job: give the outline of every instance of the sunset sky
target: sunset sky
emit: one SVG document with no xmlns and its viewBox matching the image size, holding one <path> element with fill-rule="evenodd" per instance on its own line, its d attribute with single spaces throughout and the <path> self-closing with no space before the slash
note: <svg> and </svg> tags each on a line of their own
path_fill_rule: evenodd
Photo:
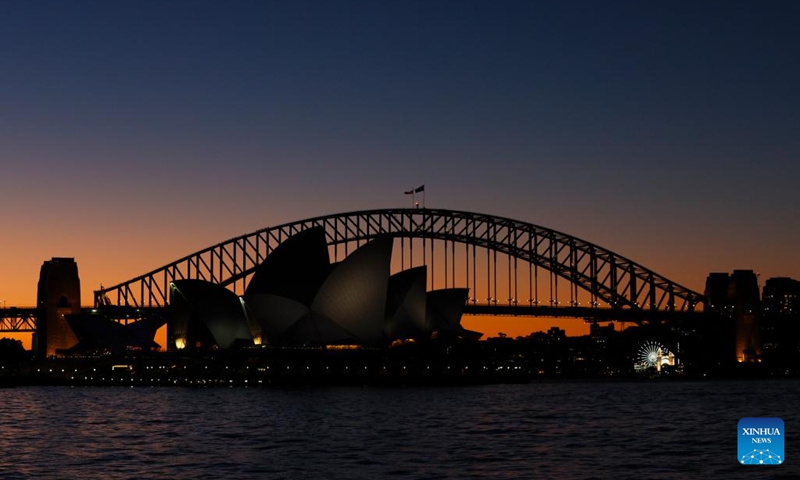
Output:
<svg viewBox="0 0 800 480">
<path fill-rule="evenodd" d="M 754 269 L 765 278 L 800 274 L 800 3 L 787 1 L 626 2 L 530 1 L 257 1 L 4 1 L 0 2 L 0 297 L 7 306 L 34 304 L 40 264 L 53 256 L 74 257 L 78 263 L 85 306 L 98 286 L 116 284 L 225 239 L 271 225 L 324 214 L 372 208 L 411 206 L 403 191 L 425 183 L 427 206 L 497 214 L 559 230 L 606 247 L 690 288 L 701 290 L 708 272 Z"/>
</svg>

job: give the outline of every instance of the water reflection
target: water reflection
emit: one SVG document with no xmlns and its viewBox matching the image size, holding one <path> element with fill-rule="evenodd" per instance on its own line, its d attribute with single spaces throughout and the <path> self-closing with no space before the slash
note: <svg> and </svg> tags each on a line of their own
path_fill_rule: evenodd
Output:
<svg viewBox="0 0 800 480">
<path fill-rule="evenodd" d="M 440 478 L 596 478 L 620 471 L 635 477 L 680 478 L 706 471 L 712 477 L 749 478 L 754 472 L 735 463 L 736 423 L 743 416 L 781 416 L 790 432 L 800 424 L 800 413 L 792 402 L 800 396 L 799 381 L 764 381 L 756 382 L 555 383 L 447 388 L 342 388 L 283 390 L 260 389 L 106 388 L 33 387 L 0 390 L 4 413 L 0 418 L 0 478 L 204 478 L 228 476 L 235 478 L 366 478 L 387 477 Z M 787 441 L 787 463 L 773 473 L 799 474 L 791 458 L 800 458 L 797 445 Z"/>
</svg>

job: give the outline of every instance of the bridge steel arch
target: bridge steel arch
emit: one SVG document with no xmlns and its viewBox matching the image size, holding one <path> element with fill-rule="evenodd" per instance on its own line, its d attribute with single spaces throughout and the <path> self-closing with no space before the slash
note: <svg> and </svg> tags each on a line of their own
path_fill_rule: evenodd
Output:
<svg viewBox="0 0 800 480">
<path fill-rule="evenodd" d="M 216 283 L 243 292 L 245 280 L 278 244 L 296 233 L 314 227 L 324 227 L 329 247 L 347 250 L 349 245 L 388 235 L 397 238 L 442 240 L 469 246 L 486 249 L 549 271 L 552 276 L 564 279 L 573 286 L 589 293 L 592 307 L 657 312 L 694 312 L 697 305 L 703 301 L 702 295 L 676 283 L 631 260 L 592 243 L 551 229 L 524 222 L 496 216 L 460 211 L 422 208 L 370 210 L 328 215 L 261 229 L 223 242 L 192 254 L 145 274 L 111 287 L 95 291 L 95 306 L 164 307 L 169 303 L 169 282 L 180 279 L 200 279 Z"/>
</svg>

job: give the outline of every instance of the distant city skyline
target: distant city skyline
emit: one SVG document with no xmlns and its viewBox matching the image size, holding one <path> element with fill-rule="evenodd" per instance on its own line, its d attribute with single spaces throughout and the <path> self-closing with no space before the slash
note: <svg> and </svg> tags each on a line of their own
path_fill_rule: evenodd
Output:
<svg viewBox="0 0 800 480">
<path fill-rule="evenodd" d="M 750 269 L 760 273 L 759 288 L 770 277 L 800 278 L 800 131 L 798 5 L 794 2 L 682 2 L 666 4 L 569 2 L 271 2 L 27 2 L 14 0 L 0 3 L 0 58 L 7 67 L 0 79 L 0 201 L 4 235 L 0 236 L 0 297 L 7 306 L 34 304 L 39 267 L 52 257 L 74 257 L 78 263 L 84 305 L 92 304 L 92 290 L 121 282 L 226 239 L 269 226 L 320 215 L 372 208 L 411 206 L 405 190 L 426 184 L 426 206 L 500 215 L 562 231 L 612 250 L 694 290 L 701 291 L 708 273 Z M 532 325 L 561 323 L 553 319 L 512 319 L 510 325 Z"/>
</svg>

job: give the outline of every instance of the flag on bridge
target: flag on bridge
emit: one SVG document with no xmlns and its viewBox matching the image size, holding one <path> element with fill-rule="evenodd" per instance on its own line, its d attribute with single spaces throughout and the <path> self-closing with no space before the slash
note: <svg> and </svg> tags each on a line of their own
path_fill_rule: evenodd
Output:
<svg viewBox="0 0 800 480">
<path fill-rule="evenodd" d="M 404 194 L 407 195 L 411 194 L 413 196 L 412 199 L 413 204 L 414 208 L 419 208 L 419 204 L 416 200 L 416 194 L 418 193 L 422 193 L 423 195 L 423 207 L 424 209 L 424 204 L 425 186 L 424 184 L 420 186 L 415 188 L 408 191 L 405 191 Z"/>
<path fill-rule="evenodd" d="M 410 190 L 404 192 L 405 195 L 412 195 L 412 200 L 414 208 L 419 208 L 419 204 L 416 200 L 416 194 L 419 193 L 423 193 L 423 209 L 424 207 L 424 184 L 420 186 Z"/>
</svg>

